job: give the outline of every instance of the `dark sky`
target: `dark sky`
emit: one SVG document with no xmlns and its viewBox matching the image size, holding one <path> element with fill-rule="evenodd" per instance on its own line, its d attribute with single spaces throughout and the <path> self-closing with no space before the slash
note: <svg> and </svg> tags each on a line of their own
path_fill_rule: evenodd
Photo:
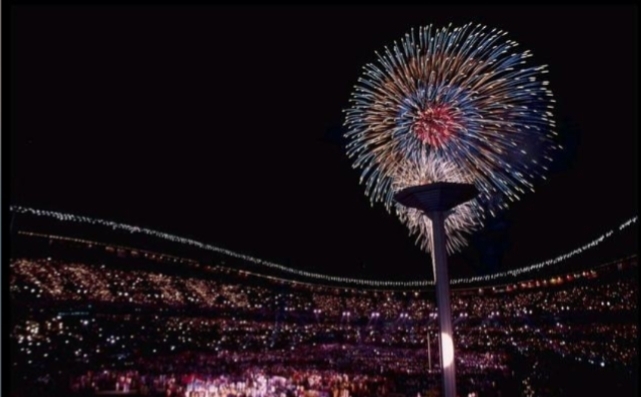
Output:
<svg viewBox="0 0 641 397">
<path fill-rule="evenodd" d="M 371 208 L 342 149 L 342 112 L 364 63 L 374 61 L 374 53 L 419 25 L 477 22 L 508 31 L 510 37 L 534 53 L 533 62 L 550 65 L 549 81 L 558 104 L 555 115 L 566 150 L 544 183 L 476 237 L 468 250 L 451 258 L 454 276 L 527 265 L 578 247 L 637 213 L 637 9 L 632 7 L 390 8 L 244 7 L 234 8 L 171 8 L 26 7 L 13 9 L 11 39 L 11 203 L 104 218 L 168 231 L 294 267 L 332 274 L 369 278 L 422 279 L 431 274 L 428 256 L 416 247 L 403 226 L 380 207 Z"/>
</svg>

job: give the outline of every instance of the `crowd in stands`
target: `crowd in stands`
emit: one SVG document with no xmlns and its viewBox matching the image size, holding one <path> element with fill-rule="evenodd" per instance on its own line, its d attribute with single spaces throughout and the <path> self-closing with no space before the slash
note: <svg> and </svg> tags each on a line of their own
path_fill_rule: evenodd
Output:
<svg viewBox="0 0 641 397">
<path fill-rule="evenodd" d="M 11 334 L 12 370 L 27 382 L 33 375 L 46 384 L 53 375 L 67 375 L 69 389 L 73 392 L 112 390 L 179 396 L 308 397 L 359 397 L 380 396 L 399 391 L 409 396 L 427 392 L 429 382 L 438 383 L 438 333 L 435 304 L 430 292 L 414 290 L 389 291 L 325 287 L 255 279 L 220 268 L 207 277 L 180 276 L 147 270 L 114 268 L 100 263 L 81 263 L 53 258 L 13 258 L 10 264 L 10 293 L 13 309 Z M 637 358 L 638 328 L 636 322 L 638 291 L 636 281 L 613 270 L 603 276 L 594 272 L 561 276 L 553 282 L 538 282 L 496 290 L 455 290 L 452 297 L 457 373 L 463 391 L 489 390 L 514 375 L 509 359 L 515 354 L 530 356 L 549 354 L 601 367 L 608 366 L 629 368 Z"/>
<path fill-rule="evenodd" d="M 361 397 L 385 395 L 393 385 L 380 376 L 357 375 L 350 378 L 350 375 L 334 371 L 298 370 L 282 367 L 270 368 L 269 374 L 259 368 L 250 368 L 243 371 L 218 375 L 201 376 L 194 374 L 174 375 L 141 373 L 135 370 L 127 371 L 108 371 L 88 372 L 75 379 L 71 387 L 71 391 L 80 392 L 86 390 L 112 390 L 126 392 L 137 390 L 143 395 L 156 394 L 191 396 L 225 397 L 229 396 L 270 397 L 288 396 L 297 397 L 344 397 L 348 396 Z M 179 362 L 187 358 L 192 361 L 203 362 L 207 358 L 190 356 L 179 360 Z"/>
<path fill-rule="evenodd" d="M 373 313 L 378 313 L 379 318 L 425 320 L 435 309 L 433 298 L 423 291 L 375 291 L 348 289 L 315 288 L 302 284 L 291 287 L 273 283 L 270 287 L 222 282 L 218 280 L 180 277 L 146 271 L 109 269 L 104 265 L 94 265 L 53 261 L 48 259 L 32 260 L 19 259 L 11 261 L 10 293 L 15 300 L 36 299 L 78 302 L 104 302 L 171 307 L 193 307 L 248 312 L 270 312 L 282 308 L 289 315 L 314 313 L 325 318 L 337 318 L 349 316 L 351 320 L 370 318 Z M 564 287 L 551 285 L 542 286 L 536 290 L 514 291 L 510 294 L 493 294 L 471 299 L 461 294 L 452 298 L 453 311 L 479 318 L 490 318 L 496 316 L 519 317 L 526 316 L 534 310 L 551 315 L 565 315 L 572 311 L 605 312 L 636 311 L 636 289 L 631 286 L 634 280 L 618 280 L 606 283 L 579 283 L 575 280 Z"/>
</svg>

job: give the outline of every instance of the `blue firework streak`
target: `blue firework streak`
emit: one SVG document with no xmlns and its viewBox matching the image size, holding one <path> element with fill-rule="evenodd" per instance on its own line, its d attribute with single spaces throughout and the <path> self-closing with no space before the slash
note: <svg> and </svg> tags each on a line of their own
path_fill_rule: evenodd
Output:
<svg viewBox="0 0 641 397">
<path fill-rule="evenodd" d="M 505 32 L 479 25 L 468 24 L 462 27 L 433 30 L 432 26 L 413 30 L 391 48 L 386 48 L 383 54 L 377 53 L 377 62 L 365 65 L 351 98 L 345 119 L 348 156 L 353 159 L 353 167 L 362 169 L 361 180 L 372 203 L 382 202 L 391 213 L 393 209 L 414 234 L 418 234 L 420 245 L 429 251 L 430 232 L 429 221 L 424 215 L 396 204 L 392 195 L 400 189 L 414 184 L 441 181 L 465 181 L 475 184 L 481 194 L 473 202 L 455 209 L 446 222 L 449 252 L 453 252 L 466 245 L 465 233 L 480 227 L 487 216 L 492 216 L 529 190 L 533 192 L 535 180 L 543 175 L 552 159 L 552 152 L 561 148 L 556 142 L 552 112 L 554 100 L 547 81 L 540 79 L 547 71 L 546 66 L 529 66 L 530 51 L 517 51 L 518 43 L 506 39 Z"/>
</svg>

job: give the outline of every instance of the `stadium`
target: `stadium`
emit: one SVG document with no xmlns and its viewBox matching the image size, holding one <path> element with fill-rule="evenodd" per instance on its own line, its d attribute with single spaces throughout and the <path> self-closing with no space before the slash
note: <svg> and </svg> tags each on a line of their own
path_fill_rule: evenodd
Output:
<svg viewBox="0 0 641 397">
<path fill-rule="evenodd" d="M 276 274 L 249 262 L 220 254 L 215 258 L 177 244 L 160 243 L 171 250 L 151 251 L 158 241 L 96 226 L 64 225 L 25 213 L 15 218 L 16 231 L 10 266 L 12 311 L 11 350 L 15 395 L 161 395 L 184 396 L 257 395 L 325 395 L 330 396 L 439 395 L 437 329 L 433 289 L 410 287 L 383 288 L 299 280 L 287 274 Z M 638 369 L 638 257 L 633 255 L 594 265 L 589 251 L 563 266 L 529 271 L 484 282 L 462 283 L 453 289 L 452 301 L 457 337 L 458 388 L 464 396 L 549 395 L 593 395 L 615 391 L 620 395 L 635 395 Z M 611 237 L 617 246 L 636 235 L 636 217 L 622 224 Z M 128 241 L 136 246 L 119 245 L 114 241 Z M 63 229 L 68 235 L 52 234 Z"/>
<path fill-rule="evenodd" d="M 3 275 L 5 291 L 4 386 L 8 396 L 337 397 L 638 396 L 638 93 L 637 20 L 635 7 L 496 6 L 480 7 L 231 6 L 209 7 L 28 7 L 11 9 L 11 119 L 3 191 Z"/>
</svg>

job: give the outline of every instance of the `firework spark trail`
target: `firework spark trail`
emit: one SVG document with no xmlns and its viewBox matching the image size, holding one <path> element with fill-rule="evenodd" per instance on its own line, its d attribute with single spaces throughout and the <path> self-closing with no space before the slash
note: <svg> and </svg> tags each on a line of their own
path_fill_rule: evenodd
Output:
<svg viewBox="0 0 641 397">
<path fill-rule="evenodd" d="M 456 208 L 446 224 L 449 252 L 457 251 L 466 245 L 465 234 L 479 228 L 488 216 L 493 216 L 527 191 L 534 191 L 534 181 L 546 171 L 552 152 L 561 148 L 556 142 L 552 114 L 554 99 L 547 82 L 539 78 L 547 72 L 546 66 L 527 66 L 530 50 L 518 51 L 516 42 L 505 39 L 506 32 L 468 24 L 462 27 L 435 29 L 430 26 L 409 33 L 391 48 L 386 47 L 383 53 L 377 53 L 377 63 L 366 64 L 351 97 L 345 120 L 348 156 L 353 159 L 353 168 L 361 168 L 361 182 L 372 203 L 382 202 L 388 211 L 396 213 L 418 239 L 422 248 L 429 250 L 431 237 L 429 222 L 420 212 L 403 208 L 393 200 L 394 192 L 417 183 L 444 181 L 466 181 L 475 185 L 480 193 L 474 201 Z"/>
</svg>

